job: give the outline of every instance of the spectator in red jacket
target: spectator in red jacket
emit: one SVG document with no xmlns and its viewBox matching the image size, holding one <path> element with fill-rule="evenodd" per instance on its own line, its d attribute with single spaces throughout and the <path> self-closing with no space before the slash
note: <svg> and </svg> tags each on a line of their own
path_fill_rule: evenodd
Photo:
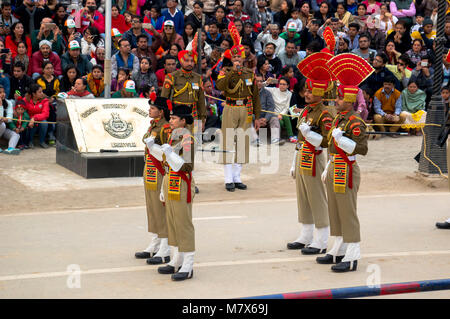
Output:
<svg viewBox="0 0 450 319">
<path fill-rule="evenodd" d="M 24 99 L 26 104 L 26 110 L 29 115 L 31 120 L 29 124 L 30 130 L 30 139 L 29 148 L 33 148 L 33 138 L 37 131 L 39 134 L 39 145 L 43 148 L 47 148 L 49 147 L 45 142 L 45 138 L 47 133 L 48 127 L 48 123 L 34 123 L 37 121 L 47 121 L 50 112 L 48 99 L 44 98 L 43 90 L 41 86 L 35 83 L 32 83 L 29 88 L 29 95 Z"/>
<path fill-rule="evenodd" d="M 5 42 L 5 47 L 11 50 L 12 54 L 12 59 L 13 57 L 14 59 L 17 54 L 17 47 L 18 43 L 23 42 L 27 43 L 28 50 L 27 55 L 28 53 L 29 58 L 31 58 L 32 49 L 32 45 L 31 40 L 28 36 L 26 36 L 25 37 L 23 24 L 20 22 L 15 22 L 11 27 L 11 34 L 6 37 Z"/>
<path fill-rule="evenodd" d="M 117 5 L 113 5 L 111 11 L 111 17 L 112 15 L 111 24 L 112 28 L 117 28 L 120 32 L 122 34 L 129 30 L 131 26 L 130 26 L 126 23 L 125 18 L 122 14 L 119 13 L 119 10 Z"/>
<path fill-rule="evenodd" d="M 42 66 L 45 60 L 49 60 L 52 64 L 54 68 L 54 75 L 57 77 L 62 76 L 61 61 L 58 55 L 51 51 L 51 43 L 47 40 L 42 40 L 39 44 L 39 51 L 33 53 L 32 60 L 32 76 L 33 80 L 37 79 L 42 73 Z"/>
<path fill-rule="evenodd" d="M 86 6 L 80 10 L 79 14 L 81 27 L 76 30 L 82 34 L 83 34 L 84 30 L 89 26 L 96 28 L 100 33 L 105 33 L 105 21 L 104 17 L 97 9 L 96 0 L 86 0 Z"/>
</svg>

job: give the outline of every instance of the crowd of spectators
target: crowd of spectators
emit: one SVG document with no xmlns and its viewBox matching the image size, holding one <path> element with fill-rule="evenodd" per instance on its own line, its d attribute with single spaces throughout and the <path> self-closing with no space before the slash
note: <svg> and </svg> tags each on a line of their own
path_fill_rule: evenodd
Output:
<svg viewBox="0 0 450 319">
<path fill-rule="evenodd" d="M 182 49 L 191 50 L 195 33 L 199 31 L 202 38 L 200 63 L 209 116 L 206 127 L 220 127 L 222 93 L 215 89 L 215 80 L 222 65 L 220 59 L 223 53 L 233 45 L 229 32 L 229 23 L 233 22 L 241 35 L 246 55 L 244 65 L 254 71 L 260 92 L 263 109 L 277 114 L 262 112 L 265 127 L 285 129 L 288 140 L 293 143 L 297 142 L 295 118 L 288 116 L 297 114 L 304 105 L 304 79 L 295 66 L 308 55 L 322 50 L 326 45 L 322 37 L 325 27 L 333 29 L 336 41 L 335 54 L 350 52 L 362 57 L 374 66 L 375 72 L 362 83 L 355 107 L 365 121 L 380 123 L 402 123 L 415 120 L 418 111 L 425 112 L 432 93 L 434 69 L 442 67 L 444 71 L 443 98 L 447 103 L 450 74 L 450 63 L 435 60 L 435 46 L 437 15 L 437 0 L 393 0 L 389 2 L 344 0 L 113 0 L 111 40 L 111 97 L 148 97 L 152 91 L 160 92 L 166 74 L 173 72 L 180 67 L 177 56 Z M 79 2 L 72 0 L 5 0 L 1 2 L 0 25 L 0 137 L 8 141 L 8 148 L 0 151 L 9 154 L 18 154 L 20 150 L 33 147 L 34 135 L 38 135 L 40 147 L 46 148 L 55 144 L 55 124 L 37 123 L 41 121 L 55 122 L 57 98 L 91 98 L 104 97 L 105 28 L 105 0 L 84 0 Z M 446 49 L 450 48 L 450 21 L 445 22 Z M 335 84 L 326 95 L 327 103 L 333 105 Z M 280 136 L 272 136 L 272 143 L 280 143 Z"/>
</svg>

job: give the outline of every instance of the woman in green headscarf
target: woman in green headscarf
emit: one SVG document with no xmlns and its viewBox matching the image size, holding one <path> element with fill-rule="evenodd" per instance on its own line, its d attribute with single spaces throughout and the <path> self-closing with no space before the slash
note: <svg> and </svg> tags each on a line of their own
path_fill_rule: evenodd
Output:
<svg viewBox="0 0 450 319">
<path fill-rule="evenodd" d="M 416 135 L 420 135 L 421 126 L 422 128 L 425 125 L 426 115 L 425 107 L 426 103 L 426 93 L 418 88 L 418 84 L 414 81 L 410 81 L 407 87 L 403 90 L 401 95 L 402 107 L 402 111 L 400 117 L 404 119 L 404 125 L 409 129 L 411 133 Z"/>
</svg>

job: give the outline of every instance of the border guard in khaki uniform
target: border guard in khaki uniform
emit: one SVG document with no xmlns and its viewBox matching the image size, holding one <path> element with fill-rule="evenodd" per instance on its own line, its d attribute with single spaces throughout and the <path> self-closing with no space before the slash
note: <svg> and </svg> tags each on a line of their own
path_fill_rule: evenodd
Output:
<svg viewBox="0 0 450 319">
<path fill-rule="evenodd" d="M 163 181 L 160 197 L 161 201 L 165 201 L 168 231 L 168 243 L 172 247 L 173 257 L 169 264 L 158 268 L 158 272 L 162 274 L 172 274 L 172 280 L 178 281 L 192 278 L 195 248 L 195 233 L 192 218 L 192 202 L 195 195 L 195 185 L 192 175 L 194 159 L 194 139 L 187 127 L 193 124 L 193 119 L 189 105 L 178 105 L 171 110 L 170 120 L 171 134 L 167 137 L 168 143 L 161 146 L 164 153 L 164 165 L 166 172 Z"/>
<path fill-rule="evenodd" d="M 342 272 L 353 271 L 357 269 L 357 262 L 360 258 L 360 226 L 357 214 L 357 194 L 360 183 L 360 170 L 356 160 L 356 154 L 366 155 L 368 151 L 366 126 L 364 122 L 353 109 L 353 105 L 356 100 L 356 96 L 358 92 L 358 85 L 366 79 L 374 70 L 368 62 L 353 54 L 341 54 L 328 61 L 328 66 L 340 83 L 336 100 L 337 115 L 333 121 L 329 141 L 329 164 L 321 177 L 326 183 L 328 199 L 328 205 L 331 229 L 331 235 L 336 237 L 332 249 L 323 257 L 317 257 L 317 262 L 321 264 L 335 264 L 330 268 L 336 272 Z"/>
<path fill-rule="evenodd" d="M 322 150 L 328 146 L 328 135 L 333 118 L 322 102 L 322 97 L 326 91 L 332 78 L 332 74 L 326 66 L 326 62 L 333 57 L 330 53 L 321 52 L 310 55 L 298 64 L 298 69 L 307 78 L 306 85 L 305 100 L 308 104 L 303 110 L 299 117 L 298 124 L 299 132 L 297 144 L 290 173 L 296 181 L 298 212 L 298 219 L 302 226 L 301 234 L 294 242 L 286 244 L 288 249 L 301 249 L 303 254 L 316 254 L 325 253 L 327 246 L 329 234 L 329 220 L 325 188 L 320 178 L 325 167 L 326 159 Z M 316 236 L 314 236 L 314 228 L 316 228 Z"/>
<path fill-rule="evenodd" d="M 219 73 L 216 83 L 217 89 L 223 92 L 226 98 L 222 116 L 222 151 L 219 162 L 224 164 L 225 186 L 226 190 L 233 192 L 236 188 L 244 190 L 248 187 L 242 183 L 241 174 L 242 164 L 249 163 L 249 156 L 250 134 L 244 134 L 250 127 L 255 115 L 255 128 L 259 130 L 259 119 L 261 107 L 260 105 L 259 90 L 256 84 L 253 70 L 243 67 L 245 55 L 245 49 L 240 43 L 241 39 L 233 23 L 230 22 L 229 29 L 235 45 L 230 50 L 225 52 L 224 57 L 228 59 L 233 63 L 233 67 L 224 67 Z"/>
<path fill-rule="evenodd" d="M 144 178 L 146 205 L 148 224 L 148 230 L 152 235 L 152 240 L 149 246 L 143 251 L 135 254 L 135 258 L 145 258 L 149 264 L 169 262 L 170 258 L 170 250 L 168 244 L 168 239 L 165 208 L 159 198 L 163 177 L 165 173 L 162 163 L 162 150 L 159 146 L 167 142 L 164 139 L 170 132 L 169 118 L 170 114 L 167 105 L 167 99 L 162 97 L 156 97 L 156 93 L 152 93 L 149 100 L 149 116 L 152 118 L 148 132 L 144 135 L 143 140 L 146 145 L 145 150 L 145 159 Z"/>
</svg>

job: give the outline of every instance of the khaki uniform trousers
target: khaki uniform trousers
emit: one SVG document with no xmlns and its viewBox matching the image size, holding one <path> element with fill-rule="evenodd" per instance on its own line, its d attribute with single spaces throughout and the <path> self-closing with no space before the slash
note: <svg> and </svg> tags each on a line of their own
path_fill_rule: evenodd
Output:
<svg viewBox="0 0 450 319">
<path fill-rule="evenodd" d="M 181 180 L 180 200 L 168 200 L 168 185 L 169 177 L 167 173 L 163 180 L 163 192 L 165 200 L 168 234 L 168 244 L 171 246 L 178 247 L 178 252 L 190 252 L 195 251 L 195 232 L 192 220 L 192 202 L 187 204 L 187 184 L 185 181 Z M 191 195 L 193 200 L 195 194 L 195 183 L 192 178 L 191 187 Z"/>
<path fill-rule="evenodd" d="M 236 153 L 221 153 L 220 156 L 219 163 L 224 164 L 231 164 L 236 163 L 241 164 L 245 164 L 249 162 L 249 154 L 250 134 L 245 134 L 246 130 L 250 127 L 251 123 L 247 123 L 247 115 L 248 115 L 246 106 L 231 106 L 225 105 L 222 116 L 222 150 L 231 151 L 236 151 Z"/>
<path fill-rule="evenodd" d="M 295 174 L 296 178 L 296 187 L 298 211 L 298 221 L 303 224 L 314 224 L 316 228 L 329 227 L 329 222 L 327 200 L 324 186 L 321 180 L 321 175 L 325 167 L 325 156 L 324 152 L 316 156 L 316 176 L 304 175 L 300 174 L 300 166 L 301 150 L 299 150 L 297 154 Z"/>
<path fill-rule="evenodd" d="M 329 165 L 326 183 L 330 223 L 330 236 L 342 236 L 345 243 L 355 243 L 361 241 L 360 234 L 360 226 L 357 214 L 357 194 L 360 183 L 360 169 L 356 162 L 353 165 L 353 186 L 351 190 L 348 186 L 349 173 L 347 172 L 346 188 L 345 193 L 335 193 L 334 188 L 334 161 Z"/>
<path fill-rule="evenodd" d="M 405 114 L 401 114 L 397 117 L 399 117 L 399 120 L 396 122 L 392 121 L 388 121 L 384 119 L 381 115 L 375 113 L 374 118 L 375 123 L 380 124 L 402 124 L 404 123 L 406 119 L 406 115 Z M 397 132 L 400 128 L 400 126 L 386 126 L 386 127 L 379 125 L 381 126 L 376 126 L 381 132 L 385 132 L 386 130 L 386 128 L 388 128 L 390 132 Z"/>
<path fill-rule="evenodd" d="M 149 232 L 157 234 L 159 238 L 167 238 L 168 235 L 166 217 L 165 208 L 163 204 L 160 200 L 160 191 L 164 176 L 157 171 L 157 190 L 156 191 L 145 189 L 145 194 L 147 214 L 148 226 L 148 230 Z"/>
</svg>

